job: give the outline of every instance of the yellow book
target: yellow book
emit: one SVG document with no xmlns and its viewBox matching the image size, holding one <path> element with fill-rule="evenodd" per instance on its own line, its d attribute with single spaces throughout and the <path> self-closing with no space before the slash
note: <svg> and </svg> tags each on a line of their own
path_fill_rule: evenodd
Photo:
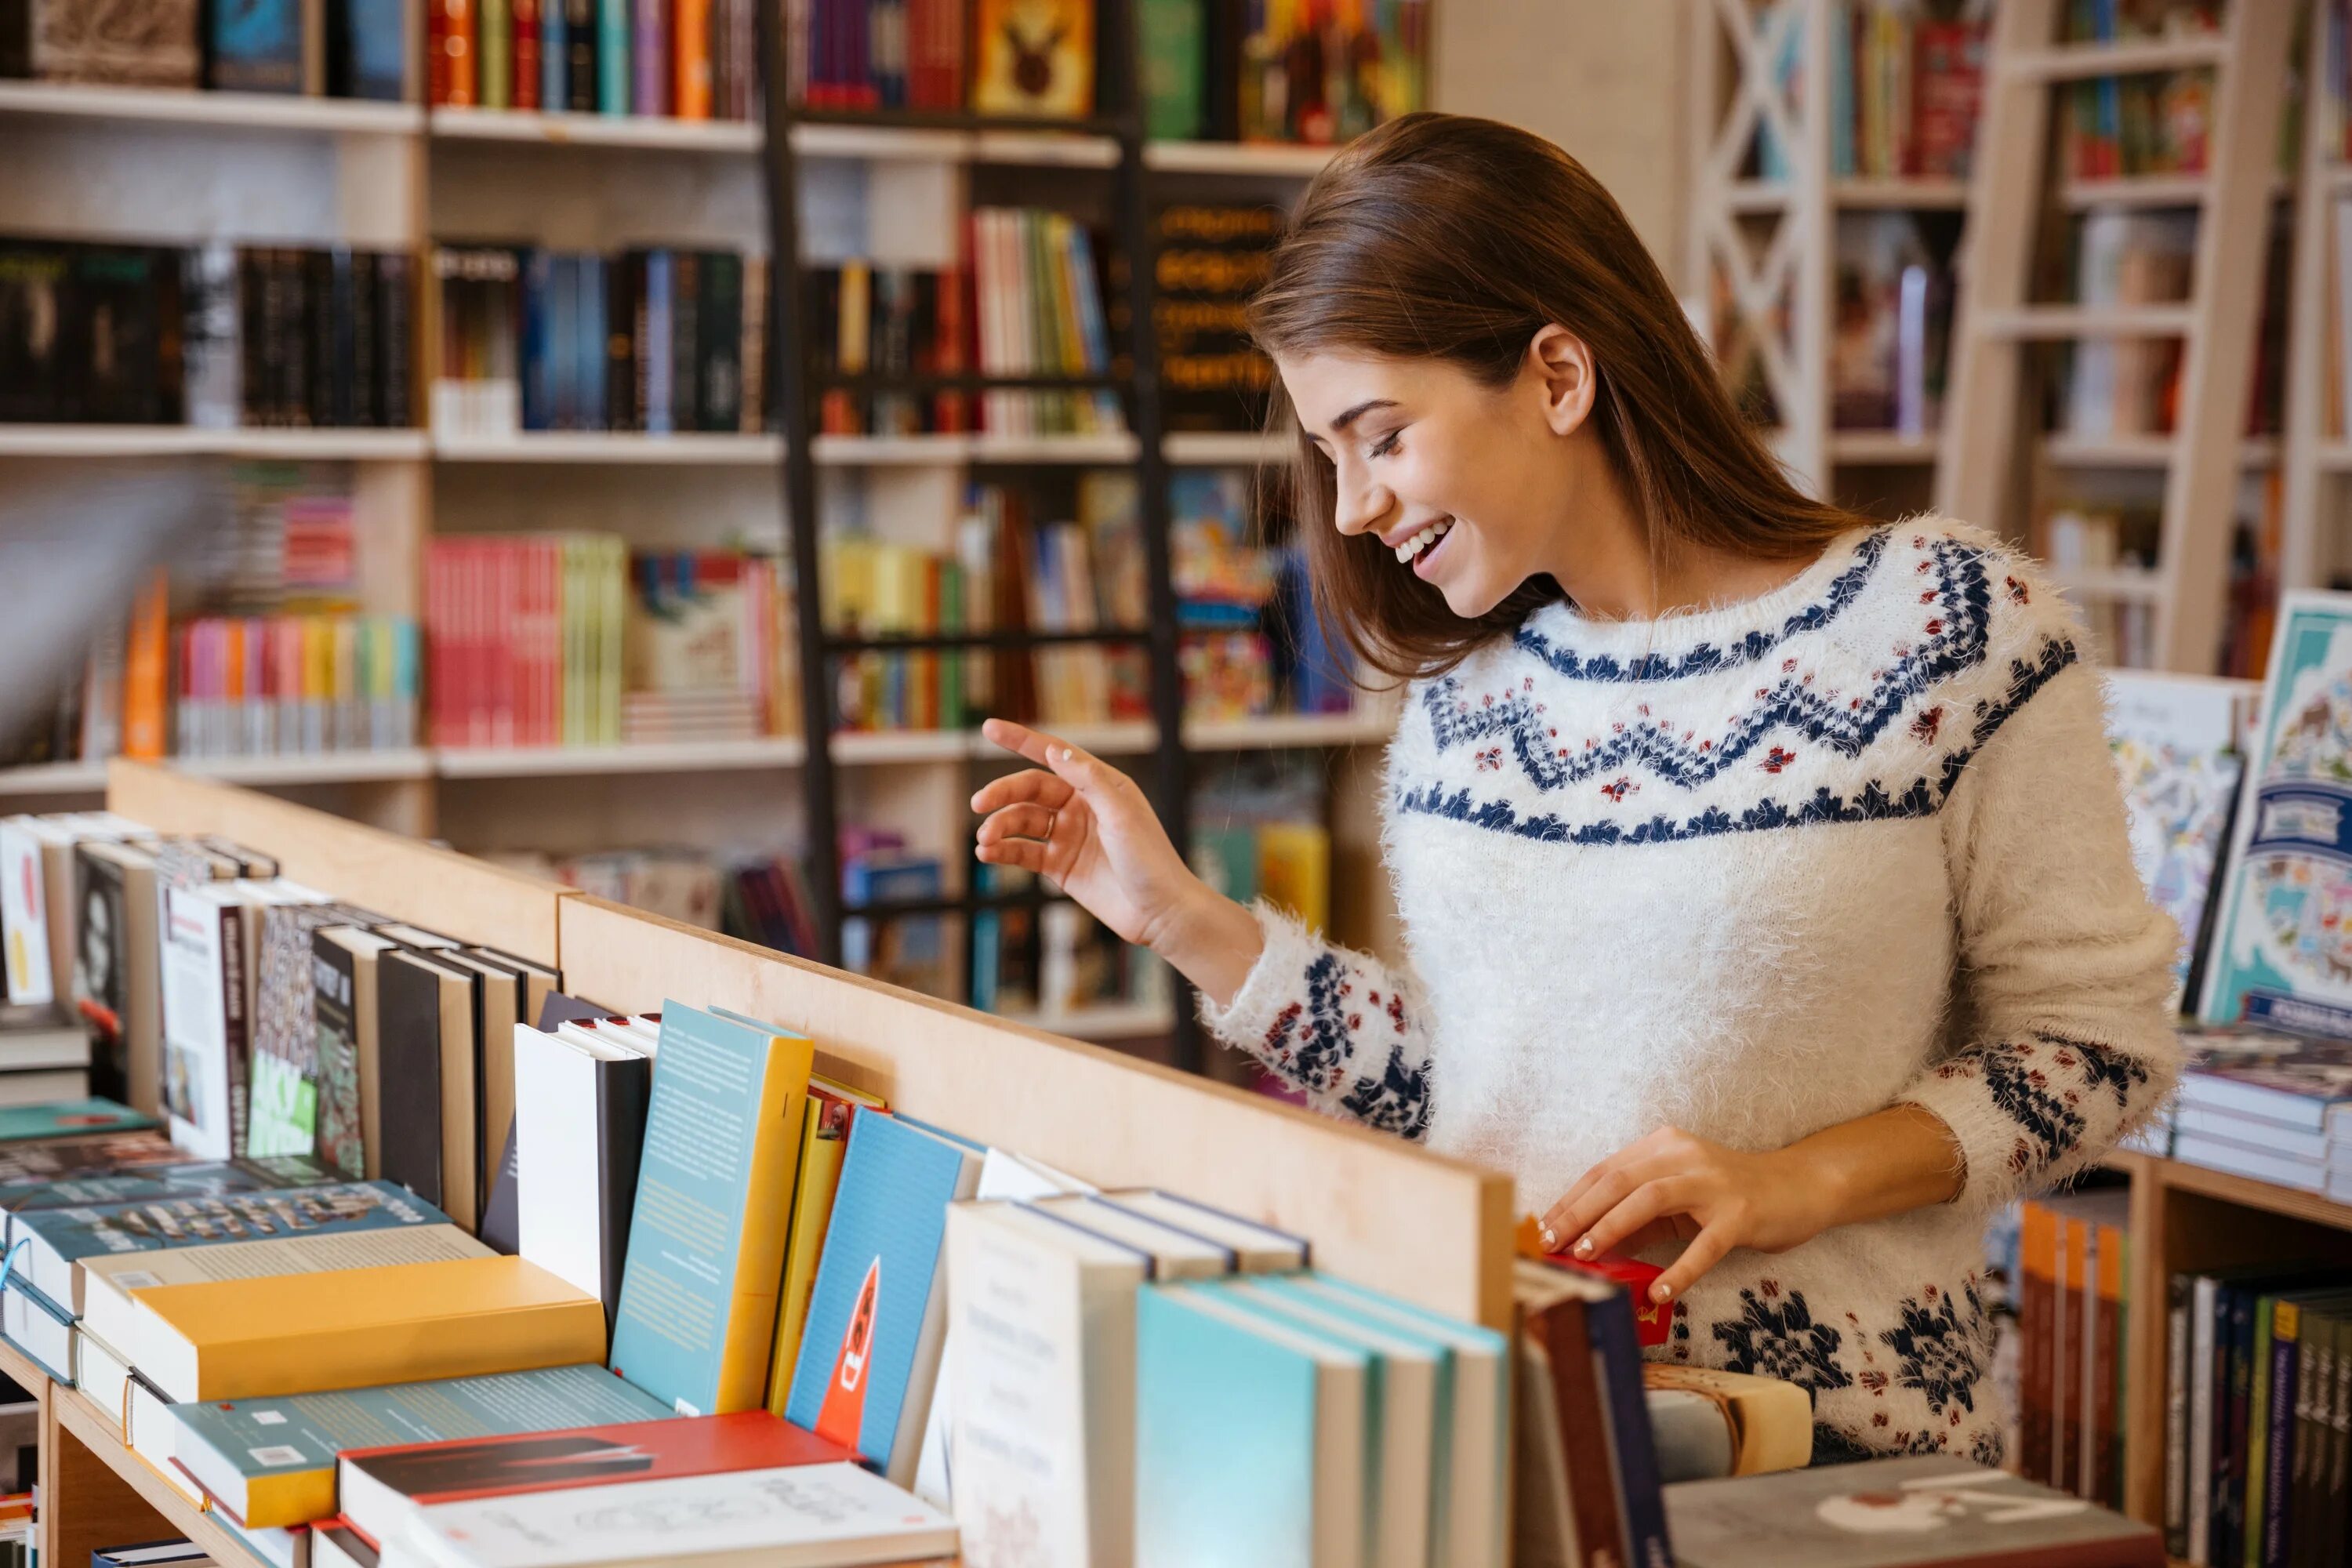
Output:
<svg viewBox="0 0 2352 1568">
<path fill-rule="evenodd" d="M 1330 847 L 1328 832 L 1318 824 L 1280 822 L 1265 824 L 1259 828 L 1258 887 L 1262 897 L 1316 931 L 1328 930 L 1329 918 Z"/>
<path fill-rule="evenodd" d="M 814 1047 L 809 1038 L 719 1009 L 699 1010 L 672 1000 L 664 1004 L 636 1197 L 613 1335 L 612 1370 L 687 1415 L 721 1415 L 761 1407 L 775 1325 L 789 1219 L 789 1204 L 778 1200 L 793 1190 Z"/>
<path fill-rule="evenodd" d="M 520 1258 L 488 1256 L 352 1269 L 159 1286 L 132 1292 L 139 1308 L 124 1355 L 173 1403 L 317 1392 L 565 1365 L 604 1360 L 604 1327 L 602 1301 Z"/>
<path fill-rule="evenodd" d="M 803 1117 L 798 1176 L 793 1194 L 790 1226 L 768 1384 L 767 1408 L 781 1417 L 788 1400 L 826 1230 L 845 1152 L 853 1110 L 860 1105 L 877 1110 L 887 1110 L 884 1100 L 820 1075 L 813 1075 Z"/>
</svg>

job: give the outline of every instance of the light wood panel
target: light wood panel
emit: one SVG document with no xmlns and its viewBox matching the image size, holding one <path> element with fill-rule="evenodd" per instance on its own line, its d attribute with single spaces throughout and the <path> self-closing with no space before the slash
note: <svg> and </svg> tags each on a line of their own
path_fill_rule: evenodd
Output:
<svg viewBox="0 0 2352 1568">
<path fill-rule="evenodd" d="M 812 1036 L 824 1069 L 890 1099 L 895 1108 L 976 1139 L 1007 1147 L 1105 1186 L 1160 1185 L 1310 1238 L 1318 1267 L 1432 1308 L 1501 1328 L 1508 1326 L 1511 1179 L 1247 1092 L 988 1016 L 583 896 L 561 904 L 561 955 L 571 984 L 606 1005 L 652 1010 L 671 997 L 694 1005 L 720 1005 Z"/>
<path fill-rule="evenodd" d="M 284 876 L 391 917 L 551 965 L 559 951 L 555 908 L 572 890 L 387 831 L 244 790 L 190 778 L 151 764 L 118 760 L 108 765 L 108 808 L 167 834 L 217 833 L 277 858 Z"/>
</svg>

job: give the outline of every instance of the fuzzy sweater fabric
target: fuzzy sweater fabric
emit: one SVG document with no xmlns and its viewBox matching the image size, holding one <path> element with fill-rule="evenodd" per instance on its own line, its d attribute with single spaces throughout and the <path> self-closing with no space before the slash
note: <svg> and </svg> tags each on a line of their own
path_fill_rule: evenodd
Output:
<svg viewBox="0 0 2352 1568">
<path fill-rule="evenodd" d="M 2095 673 L 2082 661 L 2078 622 L 2029 562 L 1973 528 L 1927 517 L 1843 536 L 1789 584 L 1732 606 L 1643 622 L 1596 622 L 1554 603 L 1443 677 L 1413 684 L 1387 759 L 1384 844 L 1411 963 L 1400 970 L 1328 943 L 1261 905 L 1264 952 L 1227 1006 L 1202 1008 L 1208 1027 L 1329 1110 L 1514 1174 L 1520 1211 L 1541 1212 L 1597 1160 L 1664 1125 L 1757 1152 L 1907 1100 L 1942 1118 L 1966 1160 L 1956 1202 L 1826 1234 L 1778 1256 L 1737 1248 L 1675 1303 L 1663 1358 L 1782 1376 L 1812 1392 L 1818 1437 L 1878 1453 L 1945 1452 L 1995 1463 L 2001 1446 L 1980 1272 L 1990 1211 L 2094 1162 L 2168 1094 L 2179 1069 L 2168 990 L 2179 934 L 2136 879 Z"/>
</svg>

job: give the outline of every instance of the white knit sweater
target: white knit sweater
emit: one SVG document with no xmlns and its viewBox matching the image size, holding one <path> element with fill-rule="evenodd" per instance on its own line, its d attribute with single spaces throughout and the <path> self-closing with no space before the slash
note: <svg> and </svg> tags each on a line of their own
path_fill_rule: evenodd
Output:
<svg viewBox="0 0 2352 1568">
<path fill-rule="evenodd" d="M 1388 756 L 1384 841 L 1411 962 L 1394 972 L 1260 908 L 1265 952 L 1227 1007 L 1202 1009 L 1209 1027 L 1329 1109 L 1514 1174 L 1521 1211 L 1548 1208 L 1591 1163 L 1665 1124 L 1755 1152 L 1909 1100 L 1947 1122 L 1966 1158 L 1966 1189 L 1956 1203 L 1831 1232 L 1780 1256 L 1736 1249 L 1675 1305 L 1664 1357 L 1788 1377 L 1811 1389 L 1822 1435 L 1877 1452 L 1950 1451 L 1990 1462 L 2000 1448 L 1979 1272 L 1990 1207 L 2084 1167 L 2164 1097 L 2178 1070 L 2167 1001 L 2177 934 L 2135 878 L 2095 677 L 2078 657 L 2079 625 L 2035 568 L 1981 531 L 1928 517 L 1848 535 L 1782 588 L 1724 609 L 1637 623 L 1595 623 L 1556 603 L 1444 677 L 1414 684 Z"/>
</svg>

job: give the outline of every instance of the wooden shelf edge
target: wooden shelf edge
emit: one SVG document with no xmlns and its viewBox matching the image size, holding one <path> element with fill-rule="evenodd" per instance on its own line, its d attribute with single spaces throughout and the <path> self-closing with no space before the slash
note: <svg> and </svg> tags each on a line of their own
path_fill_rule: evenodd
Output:
<svg viewBox="0 0 2352 1568">
<path fill-rule="evenodd" d="M 88 1397 L 78 1391 L 49 1384 L 49 1396 L 58 1426 L 121 1479 L 173 1528 L 213 1556 L 225 1568 L 233 1564 L 259 1565 L 262 1561 L 225 1528 L 154 1472 L 129 1448 L 123 1436 Z"/>
<path fill-rule="evenodd" d="M 2169 1158 L 2135 1156 L 2168 1191 L 2184 1192 L 2341 1230 L 2352 1231 L 2352 1205 L 2332 1200 L 2323 1194 L 2295 1189 Z"/>
</svg>

